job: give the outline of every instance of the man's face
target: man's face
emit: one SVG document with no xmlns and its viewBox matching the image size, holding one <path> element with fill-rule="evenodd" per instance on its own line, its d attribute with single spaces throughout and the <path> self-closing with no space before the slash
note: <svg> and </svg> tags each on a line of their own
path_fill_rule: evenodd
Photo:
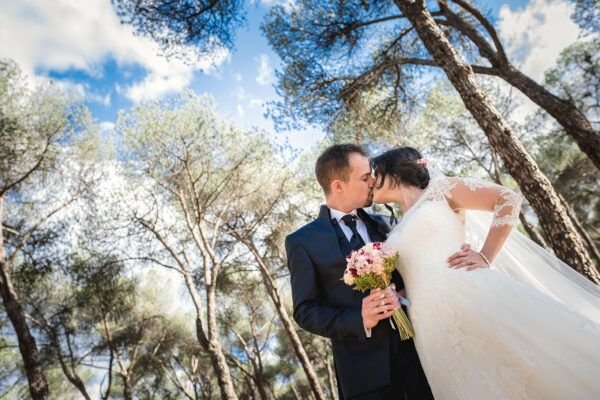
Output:
<svg viewBox="0 0 600 400">
<path fill-rule="evenodd" d="M 348 203 L 352 205 L 352 208 L 357 208 L 368 207 L 372 205 L 373 194 L 372 192 L 374 181 L 371 175 L 371 169 L 370 164 L 367 158 L 359 153 L 352 153 L 349 158 L 350 173 L 347 182 L 341 182 L 344 196 Z"/>
</svg>

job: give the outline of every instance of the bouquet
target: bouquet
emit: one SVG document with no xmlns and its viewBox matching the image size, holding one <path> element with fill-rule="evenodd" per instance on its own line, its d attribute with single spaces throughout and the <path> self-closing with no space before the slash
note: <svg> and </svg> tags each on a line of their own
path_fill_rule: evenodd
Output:
<svg viewBox="0 0 600 400">
<path fill-rule="evenodd" d="M 343 281 L 348 285 L 359 291 L 364 292 L 371 289 L 384 289 L 388 288 L 391 282 L 391 277 L 398 258 L 398 253 L 381 242 L 375 242 L 367 244 L 357 251 L 353 251 L 347 258 L 347 267 L 343 276 Z M 401 339 L 404 340 L 414 337 L 414 330 L 408 318 L 401 307 L 397 307 L 394 311 L 393 315 L 393 319 L 399 331 Z"/>
</svg>

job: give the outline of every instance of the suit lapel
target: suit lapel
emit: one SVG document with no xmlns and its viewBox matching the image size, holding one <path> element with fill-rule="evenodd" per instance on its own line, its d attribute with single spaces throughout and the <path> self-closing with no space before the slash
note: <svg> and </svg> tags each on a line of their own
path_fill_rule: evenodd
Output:
<svg viewBox="0 0 600 400">
<path fill-rule="evenodd" d="M 383 241 L 387 238 L 387 234 L 389 231 L 389 227 L 382 221 L 378 220 L 366 212 L 362 209 L 358 209 L 357 212 L 358 215 L 365 224 L 366 225 L 369 236 L 372 241 Z"/>
<path fill-rule="evenodd" d="M 318 238 L 314 238 L 320 244 L 320 248 L 324 249 L 324 251 L 333 253 L 336 259 L 345 266 L 346 264 L 346 257 L 345 255 L 350 253 L 350 246 L 347 239 L 339 227 L 335 228 L 334 224 L 338 221 L 332 221 L 328 206 L 322 205 L 320 210 L 318 219 L 316 221 L 318 229 L 320 233 Z"/>
<path fill-rule="evenodd" d="M 331 219 L 331 224 L 334 228 L 338 239 L 338 243 L 340 250 L 343 255 L 349 255 L 352 250 L 350 243 L 347 238 L 337 220 Z"/>
</svg>

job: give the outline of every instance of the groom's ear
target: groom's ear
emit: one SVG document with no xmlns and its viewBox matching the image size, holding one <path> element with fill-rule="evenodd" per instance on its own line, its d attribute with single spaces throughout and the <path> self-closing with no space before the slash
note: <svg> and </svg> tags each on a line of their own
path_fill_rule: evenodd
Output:
<svg viewBox="0 0 600 400">
<path fill-rule="evenodd" d="M 342 182 L 340 180 L 336 179 L 331 182 L 331 191 L 337 193 L 341 192 L 343 188 L 342 186 Z"/>
</svg>

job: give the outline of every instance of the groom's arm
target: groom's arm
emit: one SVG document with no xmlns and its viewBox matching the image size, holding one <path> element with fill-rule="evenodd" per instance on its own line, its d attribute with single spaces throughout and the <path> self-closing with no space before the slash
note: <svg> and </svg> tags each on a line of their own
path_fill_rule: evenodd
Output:
<svg viewBox="0 0 600 400">
<path fill-rule="evenodd" d="M 404 290 L 405 288 L 404 282 L 400 274 L 396 271 L 396 270 L 392 272 L 392 280 L 391 278 L 392 284 L 393 282 L 395 286 L 397 291 Z"/>
<path fill-rule="evenodd" d="M 321 303 L 321 298 L 319 279 L 315 266 L 305 249 L 299 242 L 289 235 L 285 243 L 288 265 L 290 272 L 293 303 L 293 316 L 297 323 L 305 330 L 325 337 L 339 339 L 352 339 L 365 340 L 366 338 L 360 307 L 334 307 L 326 306 Z"/>
</svg>

